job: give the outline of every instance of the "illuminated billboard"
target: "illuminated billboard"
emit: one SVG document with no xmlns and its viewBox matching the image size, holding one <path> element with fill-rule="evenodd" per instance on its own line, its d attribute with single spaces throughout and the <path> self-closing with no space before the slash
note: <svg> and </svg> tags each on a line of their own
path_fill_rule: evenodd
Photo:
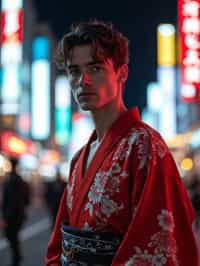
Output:
<svg viewBox="0 0 200 266">
<path fill-rule="evenodd" d="M 15 114 L 19 112 L 19 104 L 20 84 L 20 65 L 14 64 L 8 64 L 10 65 L 5 65 L 1 72 L 2 77 L 1 98 L 2 99 L 1 110 L 2 114 Z"/>
<path fill-rule="evenodd" d="M 176 55 L 175 42 L 175 27 L 171 24 L 159 24 L 157 31 L 157 41 L 158 45 L 157 54 L 158 65 L 157 76 L 158 80 L 157 89 L 160 88 L 160 93 L 159 98 L 160 102 L 159 106 L 162 108 L 160 108 L 158 126 L 159 131 L 164 138 L 167 139 L 173 136 L 177 132 L 176 117 L 176 76 L 175 78 L 176 72 L 175 66 L 176 64 L 176 58 L 175 53 Z"/>
<path fill-rule="evenodd" d="M 162 106 L 160 109 L 159 116 L 159 131 L 164 138 L 168 139 L 175 135 L 177 130 L 176 113 L 176 94 L 175 77 L 176 73 L 175 72 L 175 68 L 173 67 L 158 67 L 158 72 L 157 72 L 159 87 L 161 88 Z"/>
<path fill-rule="evenodd" d="M 22 42 L 22 31 L 23 15 L 23 11 L 21 10 L 13 10 L 9 11 L 6 11 L 2 12 L 1 17 L 2 32 L 1 39 L 2 44 L 9 43 L 13 43 Z"/>
<path fill-rule="evenodd" d="M 189 102 L 193 102 L 195 100 L 199 98 L 200 82 L 200 4 L 199 0 L 178 0 L 178 23 L 179 27 L 180 49 L 180 56 L 181 78 L 181 94 L 183 101 Z"/>
<path fill-rule="evenodd" d="M 32 63 L 32 86 L 31 109 L 31 134 L 33 138 L 39 140 L 43 140 L 48 138 L 50 134 L 50 69 L 49 62 L 44 60 L 36 60 L 36 61 Z"/>
<path fill-rule="evenodd" d="M 1 48 L 1 64 L 4 65 L 13 64 L 17 64 L 21 63 L 22 59 L 22 47 L 20 43 L 5 43 Z"/>
<path fill-rule="evenodd" d="M 1 95 L 3 102 L 15 102 L 18 100 L 20 87 L 20 82 L 19 78 L 20 74 L 20 70 L 19 65 L 11 64 L 10 65 L 6 65 L 2 70 L 2 93 Z"/>
<path fill-rule="evenodd" d="M 48 138 L 50 134 L 50 74 L 49 51 L 49 40 L 45 37 L 38 37 L 34 39 L 32 49 L 33 53 L 32 55 L 33 61 L 32 65 L 31 82 L 32 91 L 31 104 L 31 134 L 34 139 L 40 140 L 44 140 Z"/>
<path fill-rule="evenodd" d="M 56 143 L 60 145 L 64 145 L 68 143 L 70 138 L 71 130 L 71 91 L 67 78 L 64 76 L 60 76 L 56 79 L 55 86 L 55 139 Z"/>
<path fill-rule="evenodd" d="M 1 83 L 1 101 L 2 105 L 1 110 L 2 114 L 17 114 L 19 111 L 19 99 L 21 91 L 21 72 L 22 54 L 23 32 L 23 8 L 22 10 L 23 0 L 2 0 L 1 5 L 1 27 L 0 31 L 1 47 L 1 68 L 2 72 Z"/>
<path fill-rule="evenodd" d="M 158 53 L 157 55 L 158 57 L 157 62 L 158 60 L 158 65 L 163 66 L 173 66 L 176 64 L 175 47 L 175 27 L 171 24 L 161 24 L 158 26 L 157 35 L 157 48 Z"/>
<path fill-rule="evenodd" d="M 162 101 L 161 88 L 160 88 L 158 83 L 156 82 L 150 82 L 147 87 L 147 103 L 148 109 L 149 109 L 155 112 L 159 112 L 162 107 Z"/>
<path fill-rule="evenodd" d="M 20 8 L 18 9 L 22 8 L 23 4 L 23 0 L 2 0 L 2 10 L 11 10 L 16 9 Z"/>
</svg>

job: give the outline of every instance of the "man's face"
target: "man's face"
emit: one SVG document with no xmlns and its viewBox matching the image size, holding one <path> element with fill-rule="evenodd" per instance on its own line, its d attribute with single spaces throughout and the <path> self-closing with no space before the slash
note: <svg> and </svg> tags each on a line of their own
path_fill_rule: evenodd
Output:
<svg viewBox="0 0 200 266">
<path fill-rule="evenodd" d="M 105 105 L 112 104 L 113 102 L 118 100 L 118 97 L 121 97 L 121 92 L 119 92 L 119 71 L 114 71 L 113 63 L 111 59 L 107 59 L 101 62 L 94 59 L 92 55 L 92 50 L 91 45 L 83 45 L 81 46 L 76 46 L 71 50 L 70 59 L 67 63 L 67 73 L 68 77 L 71 87 L 74 98 L 81 108 L 83 110 L 93 111 L 104 107 Z"/>
</svg>

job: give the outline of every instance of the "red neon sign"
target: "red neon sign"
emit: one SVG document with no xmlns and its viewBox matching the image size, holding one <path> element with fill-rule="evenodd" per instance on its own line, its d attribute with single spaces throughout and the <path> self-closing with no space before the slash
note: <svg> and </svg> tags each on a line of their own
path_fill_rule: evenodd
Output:
<svg viewBox="0 0 200 266">
<path fill-rule="evenodd" d="M 2 152 L 11 156 L 19 157 L 24 154 L 34 154 L 36 151 L 36 149 L 32 141 L 25 139 L 22 138 L 12 132 L 8 131 L 6 131 L 2 133 L 1 138 L 1 148 Z"/>
<path fill-rule="evenodd" d="M 21 10 L 13 10 L 11 11 L 6 11 L 2 12 L 1 19 L 1 27 L 2 31 L 1 35 L 1 42 L 2 44 L 11 43 L 21 43 L 23 38 L 23 33 L 22 29 L 23 21 L 23 11 Z"/>
<path fill-rule="evenodd" d="M 180 53 L 181 83 L 181 94 L 183 101 L 190 102 L 199 99 L 200 81 L 200 4 L 199 0 L 178 0 L 178 17 L 179 27 L 180 45 L 181 55 Z"/>
</svg>

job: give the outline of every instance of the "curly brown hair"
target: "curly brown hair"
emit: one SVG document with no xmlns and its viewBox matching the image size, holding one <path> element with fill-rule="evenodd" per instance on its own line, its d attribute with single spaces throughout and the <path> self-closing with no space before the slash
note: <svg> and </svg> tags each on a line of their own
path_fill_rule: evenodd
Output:
<svg viewBox="0 0 200 266">
<path fill-rule="evenodd" d="M 95 60 L 104 60 L 108 58 L 112 59 L 115 70 L 124 64 L 128 64 L 129 59 L 128 44 L 128 38 L 118 31 L 113 27 L 112 23 L 107 23 L 95 20 L 93 20 L 86 22 L 80 22 L 79 24 L 71 26 L 71 31 L 63 36 L 63 37 L 58 44 L 55 55 L 54 59 L 56 64 L 59 69 L 66 69 L 67 63 L 68 58 L 69 60 L 71 49 L 75 46 L 91 44 L 93 51 L 93 56 Z"/>
</svg>

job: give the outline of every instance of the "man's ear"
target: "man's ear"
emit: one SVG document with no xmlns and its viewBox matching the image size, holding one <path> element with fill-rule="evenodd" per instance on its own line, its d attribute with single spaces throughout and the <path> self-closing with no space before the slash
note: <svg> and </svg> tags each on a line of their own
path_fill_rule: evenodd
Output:
<svg viewBox="0 0 200 266">
<path fill-rule="evenodd" d="M 120 82 L 125 83 L 128 77 L 128 65 L 127 64 L 123 64 L 119 69 L 119 81 L 122 81 Z"/>
</svg>

